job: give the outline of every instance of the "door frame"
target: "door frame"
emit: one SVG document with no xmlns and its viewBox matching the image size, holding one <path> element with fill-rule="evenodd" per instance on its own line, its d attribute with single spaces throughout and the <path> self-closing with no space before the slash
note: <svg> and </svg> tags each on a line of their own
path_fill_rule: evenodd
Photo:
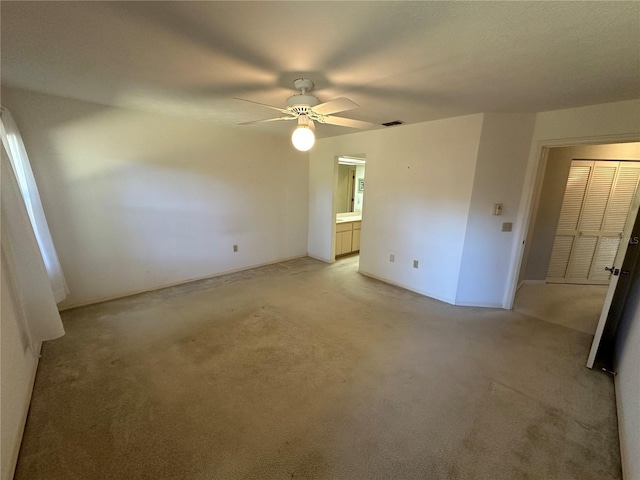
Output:
<svg viewBox="0 0 640 480">
<path fill-rule="evenodd" d="M 596 145 L 614 143 L 640 142 L 640 134 L 634 133 L 632 134 L 607 135 L 547 140 L 538 140 L 532 150 L 533 163 L 530 163 L 525 179 L 521 200 L 518 212 L 518 221 L 515 227 L 515 248 L 513 249 L 505 294 L 503 300 L 503 308 L 512 310 L 518 285 L 519 274 L 523 266 L 523 259 L 525 251 L 528 247 L 525 243 L 527 239 L 532 216 L 537 213 L 537 207 L 548 159 L 549 148 Z"/>
<path fill-rule="evenodd" d="M 366 153 L 359 153 L 357 154 L 338 154 L 333 156 L 333 176 L 331 196 L 332 214 L 332 222 L 330 230 L 330 244 L 331 246 L 329 263 L 334 263 L 336 260 L 336 225 L 337 205 L 338 184 L 340 159 L 343 158 L 347 159 L 351 158 L 365 161 L 364 165 L 366 169 L 368 161 Z M 355 186 L 356 167 L 355 164 L 353 173 L 354 177 L 353 192 L 354 203 L 355 203 L 356 185 Z"/>
</svg>

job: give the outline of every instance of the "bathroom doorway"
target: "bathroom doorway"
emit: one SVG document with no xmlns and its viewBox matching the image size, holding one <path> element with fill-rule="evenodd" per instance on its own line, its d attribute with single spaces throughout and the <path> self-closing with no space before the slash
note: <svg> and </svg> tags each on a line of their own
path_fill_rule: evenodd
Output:
<svg viewBox="0 0 640 480">
<path fill-rule="evenodd" d="M 361 244 L 361 228 L 364 200 L 365 178 L 365 169 L 366 161 L 364 156 L 350 156 L 338 156 L 337 181 L 334 200 L 335 210 L 335 247 L 334 258 L 338 260 L 346 257 L 350 257 L 359 255 Z"/>
</svg>

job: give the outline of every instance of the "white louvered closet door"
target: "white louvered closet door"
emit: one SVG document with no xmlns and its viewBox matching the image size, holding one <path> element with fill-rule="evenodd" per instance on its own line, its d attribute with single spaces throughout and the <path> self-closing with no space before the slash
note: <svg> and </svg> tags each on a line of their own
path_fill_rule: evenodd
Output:
<svg viewBox="0 0 640 480">
<path fill-rule="evenodd" d="M 548 270 L 547 281 L 558 283 L 609 284 L 610 274 L 604 267 L 612 267 L 640 177 L 640 166 L 639 162 L 585 161 L 578 160 L 572 162 L 566 188 Z"/>
</svg>

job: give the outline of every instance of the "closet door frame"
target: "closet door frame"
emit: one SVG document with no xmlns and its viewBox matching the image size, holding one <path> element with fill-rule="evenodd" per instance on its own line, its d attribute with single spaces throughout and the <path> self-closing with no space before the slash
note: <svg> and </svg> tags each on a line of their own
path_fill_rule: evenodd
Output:
<svg viewBox="0 0 640 480">
<path fill-rule="evenodd" d="M 605 266 L 610 267 L 609 263 L 613 264 L 626 224 L 628 224 L 634 195 L 638 188 L 639 175 L 635 182 L 634 192 L 630 199 L 630 203 L 625 222 L 620 231 L 603 230 L 607 225 L 606 220 L 612 206 L 612 197 L 615 193 L 617 185 L 624 167 L 629 167 L 640 170 L 640 163 L 615 160 L 585 160 L 577 159 L 572 161 L 571 168 L 575 166 L 590 167 L 587 181 L 581 203 L 575 230 L 561 230 L 557 227 L 554 242 L 554 251 L 558 237 L 573 237 L 563 277 L 553 276 L 547 276 L 546 282 L 551 283 L 584 284 L 591 284 L 608 285 L 612 275 L 597 275 L 604 272 Z M 593 187 L 594 174 L 598 167 L 603 168 L 612 167 L 616 169 L 608 189 L 607 198 L 598 230 L 585 230 L 583 225 L 586 204 Z M 572 276 L 572 274 L 579 266 L 576 260 L 577 256 L 585 253 L 578 248 L 578 242 L 590 238 L 596 239 L 593 247 L 587 246 L 587 252 L 592 249 L 587 269 L 586 276 Z M 615 248 L 612 256 L 608 251 L 611 262 L 602 263 L 601 252 L 605 245 L 605 239 L 611 239 L 606 241 L 613 244 Z M 584 262 L 582 267 L 584 271 Z"/>
</svg>

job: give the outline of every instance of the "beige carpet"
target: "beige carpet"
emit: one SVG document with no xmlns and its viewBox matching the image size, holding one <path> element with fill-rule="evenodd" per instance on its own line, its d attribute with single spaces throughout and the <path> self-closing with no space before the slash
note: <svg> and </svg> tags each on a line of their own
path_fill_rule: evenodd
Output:
<svg viewBox="0 0 640 480">
<path fill-rule="evenodd" d="M 590 342 L 590 335 L 516 312 L 488 309 L 453 307 L 357 274 L 357 256 L 329 265 L 306 258 L 66 312 L 64 318 L 68 335 L 45 345 L 16 476 L 16 480 L 131 479 L 525 479 L 617 479 L 621 478 L 613 385 L 608 375 L 584 368 Z"/>
<path fill-rule="evenodd" d="M 529 316 L 568 327 L 593 335 L 595 332 L 604 301 L 609 286 L 595 285 L 549 284 L 525 284 L 518 289 L 515 299 L 514 310 Z"/>
</svg>

